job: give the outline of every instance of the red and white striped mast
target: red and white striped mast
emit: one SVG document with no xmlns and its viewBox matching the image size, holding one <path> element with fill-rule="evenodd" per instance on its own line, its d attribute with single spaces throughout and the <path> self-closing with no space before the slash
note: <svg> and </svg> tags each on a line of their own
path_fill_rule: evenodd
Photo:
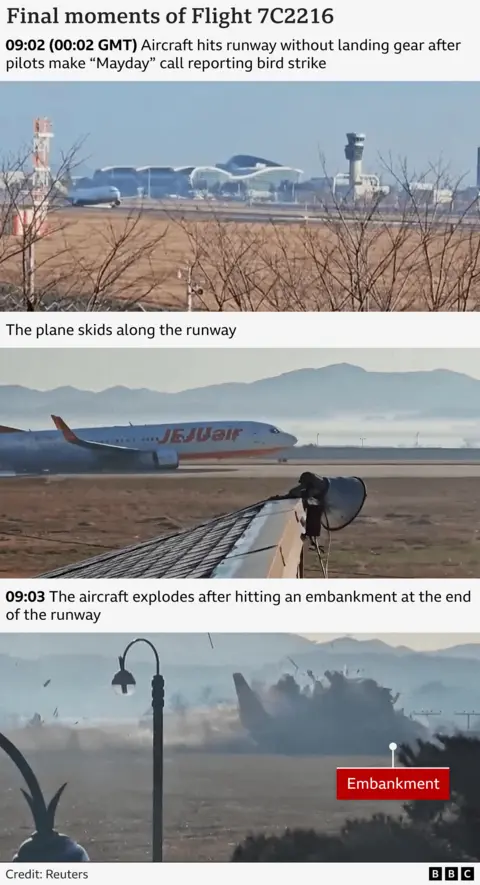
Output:
<svg viewBox="0 0 480 885">
<path fill-rule="evenodd" d="M 31 177 L 31 184 L 32 206 L 23 209 L 14 219 L 14 235 L 27 237 L 28 279 L 28 296 L 32 298 L 35 290 L 35 241 L 47 230 L 47 217 L 51 187 L 50 148 L 50 143 L 53 133 L 50 121 L 45 118 L 35 118 L 33 132 L 33 146 L 32 155 L 33 169 Z"/>
<path fill-rule="evenodd" d="M 50 141 L 53 136 L 52 126 L 49 120 L 45 118 L 36 118 L 34 122 L 33 147 L 33 166 L 32 187 L 33 207 L 36 216 L 41 218 L 40 223 L 46 219 L 51 183 L 50 154 Z"/>
</svg>

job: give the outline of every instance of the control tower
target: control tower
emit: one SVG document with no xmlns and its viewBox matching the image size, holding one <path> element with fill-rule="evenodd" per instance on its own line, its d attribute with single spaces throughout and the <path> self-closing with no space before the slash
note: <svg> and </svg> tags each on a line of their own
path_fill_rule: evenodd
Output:
<svg viewBox="0 0 480 885">
<path fill-rule="evenodd" d="M 352 194 L 355 194 L 355 188 L 362 184 L 362 161 L 366 136 L 364 134 L 352 133 L 347 133 L 347 144 L 345 147 L 345 156 L 349 163 L 349 183 Z"/>
</svg>

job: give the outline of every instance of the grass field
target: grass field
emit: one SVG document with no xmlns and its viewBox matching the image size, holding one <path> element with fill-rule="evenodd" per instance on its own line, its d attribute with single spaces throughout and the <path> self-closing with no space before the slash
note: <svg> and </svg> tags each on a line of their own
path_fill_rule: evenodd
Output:
<svg viewBox="0 0 480 885">
<path fill-rule="evenodd" d="M 70 479 L 11 479 L 3 481 L 0 508 L 0 577 L 28 577 L 111 550 L 187 527 L 285 491 L 285 478 L 256 479 L 216 477 L 213 473 L 210 477 L 89 477 Z M 480 528 L 478 522 L 480 507 L 480 478 L 369 478 L 367 502 L 359 518 L 342 532 L 333 535 L 329 571 L 331 577 L 359 577 L 480 578 Z M 320 570 L 312 553 L 307 558 L 307 577 L 320 577 Z"/>
<path fill-rule="evenodd" d="M 395 802 L 339 802 L 335 796 L 335 770 L 338 765 L 387 765 L 386 759 L 352 758 L 288 758 L 277 756 L 189 754 L 167 754 L 165 762 L 164 816 L 166 860 L 172 862 L 227 862 L 235 845 L 250 832 L 278 833 L 287 827 L 314 827 L 330 833 L 338 830 L 346 818 L 369 816 L 377 810 L 395 814 L 400 808 Z M 24 750 L 48 799 L 65 780 L 68 786 L 61 800 L 57 817 L 58 829 L 82 843 L 94 862 L 148 862 L 151 858 L 151 734 L 140 745 L 126 743 L 91 747 L 80 731 L 78 749 L 35 750 L 32 736 Z M 0 793 L 2 797 L 0 836 L 0 857 L 5 863 L 12 856 L 21 841 L 31 835 L 32 825 L 27 805 L 20 792 L 20 775 L 3 753 L 0 757 Z"/>
<path fill-rule="evenodd" d="M 449 225 L 426 226 L 422 234 L 416 226 L 392 225 L 389 220 L 363 224 L 317 223 L 276 224 L 272 222 L 230 222 L 212 213 L 212 219 L 195 220 L 195 211 L 182 218 L 177 204 L 171 211 L 145 213 L 104 210 L 69 210 L 50 214 L 50 233 L 36 244 L 36 290 L 85 298 L 142 300 L 146 306 L 168 309 L 186 309 L 185 267 L 193 267 L 193 282 L 203 290 L 203 295 L 195 298 L 194 310 L 328 311 L 333 310 L 451 310 L 474 309 L 480 301 L 478 235 L 468 224 L 452 234 Z M 2 259 L 1 283 L 22 285 L 22 258 L 18 240 L 10 239 Z M 17 256 L 4 260 L 14 250 Z"/>
</svg>

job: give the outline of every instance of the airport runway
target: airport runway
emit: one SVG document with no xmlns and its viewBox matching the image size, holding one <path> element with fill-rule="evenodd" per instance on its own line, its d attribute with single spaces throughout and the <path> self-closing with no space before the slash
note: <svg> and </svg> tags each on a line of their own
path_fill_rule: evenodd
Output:
<svg viewBox="0 0 480 885">
<path fill-rule="evenodd" d="M 91 212 L 104 213 L 114 211 L 115 216 L 122 215 L 127 216 L 139 211 L 158 218 L 162 218 L 166 221 L 173 220 L 193 222 L 202 222 L 221 221 L 236 224 L 284 224 L 288 225 L 309 223 L 316 224 L 324 224 L 327 219 L 325 215 L 310 215 L 298 212 L 287 213 L 274 211 L 270 212 L 250 210 L 249 211 L 232 209 L 185 208 L 176 206 L 169 208 L 152 205 L 143 206 L 123 204 L 112 209 L 103 206 L 95 207 L 77 207 L 67 206 L 63 207 L 58 211 Z M 395 226 L 398 222 L 392 220 L 391 224 Z M 353 222 L 353 218 L 348 220 Z"/>
<path fill-rule="evenodd" d="M 307 223 L 317 225 L 335 221 L 335 211 L 333 207 L 328 214 L 316 211 L 312 208 L 289 209 L 275 206 L 271 207 L 251 207 L 232 204 L 228 205 L 179 203 L 167 204 L 153 202 L 139 203 L 138 201 L 125 199 L 120 206 L 113 209 L 104 206 L 92 207 L 74 207 L 70 205 L 62 207 L 60 211 L 84 211 L 109 212 L 113 211 L 117 214 L 129 215 L 133 212 L 140 211 L 165 219 L 208 222 L 214 220 L 237 224 L 245 223 L 252 224 L 282 224 L 291 225 Z M 369 221 L 375 226 L 401 227 L 406 223 L 400 213 L 387 213 Z M 480 230 L 477 216 L 462 218 L 458 216 L 449 215 L 443 219 L 441 215 L 436 223 L 439 227 L 447 224 L 463 223 L 473 230 Z M 350 224 L 363 220 L 363 215 L 358 213 L 344 219 Z M 420 226 L 420 222 L 410 219 L 408 223 L 409 227 Z"/>
<path fill-rule="evenodd" d="M 210 466 L 204 469 L 198 467 L 190 469 L 185 467 L 181 472 L 183 476 L 190 472 L 198 476 L 206 477 L 213 474 L 217 476 L 249 478 L 284 478 L 297 480 L 303 471 L 308 471 L 327 476 L 352 475 L 364 478 L 427 477 L 437 478 L 480 477 L 480 464 L 452 464 L 426 463 L 356 464 L 336 463 L 338 464 L 299 463 L 277 464 L 246 464 L 232 465 L 228 468 L 220 467 L 216 470 Z M 170 474 L 168 478 L 174 478 L 174 474 Z"/>
<path fill-rule="evenodd" d="M 187 478 L 189 475 L 196 478 L 236 478 L 255 479 L 284 478 L 289 481 L 297 481 L 303 471 L 308 471 L 327 476 L 358 476 L 365 479 L 372 478 L 464 478 L 468 477 L 480 478 L 480 463 L 463 464 L 441 463 L 407 463 L 396 462 L 380 464 L 356 464 L 338 463 L 334 464 L 318 463 L 292 462 L 285 464 L 262 464 L 258 462 L 215 466 L 207 465 L 185 466 L 176 471 L 168 473 L 157 472 L 149 474 L 122 474 L 130 479 L 132 476 L 149 477 L 155 480 L 166 480 L 173 481 L 178 477 Z M 95 480 L 120 475 L 118 474 L 83 474 L 81 475 L 55 475 L 42 477 L 49 482 L 58 482 L 64 479 Z"/>
</svg>

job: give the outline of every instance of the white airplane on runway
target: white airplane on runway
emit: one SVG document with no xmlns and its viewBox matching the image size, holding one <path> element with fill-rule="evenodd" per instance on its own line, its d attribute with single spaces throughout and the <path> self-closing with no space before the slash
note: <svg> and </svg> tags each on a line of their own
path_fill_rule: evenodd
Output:
<svg viewBox="0 0 480 885">
<path fill-rule="evenodd" d="M 102 186 L 104 187 L 84 188 L 74 189 L 69 191 L 66 195 L 66 199 L 72 206 L 77 207 L 96 206 L 110 204 L 112 208 L 121 205 L 121 195 L 119 190 L 112 186 Z"/>
<path fill-rule="evenodd" d="M 0 473 L 37 475 L 48 474 L 133 473 L 176 470 L 181 462 L 195 460 L 237 458 L 273 454 L 292 447 L 297 441 L 294 436 L 266 423 L 234 421 L 188 422 L 180 424 L 136 425 L 85 428 L 74 431 L 58 416 L 51 415 L 57 430 L 48 431 L 26 431 L 0 425 Z"/>
</svg>

